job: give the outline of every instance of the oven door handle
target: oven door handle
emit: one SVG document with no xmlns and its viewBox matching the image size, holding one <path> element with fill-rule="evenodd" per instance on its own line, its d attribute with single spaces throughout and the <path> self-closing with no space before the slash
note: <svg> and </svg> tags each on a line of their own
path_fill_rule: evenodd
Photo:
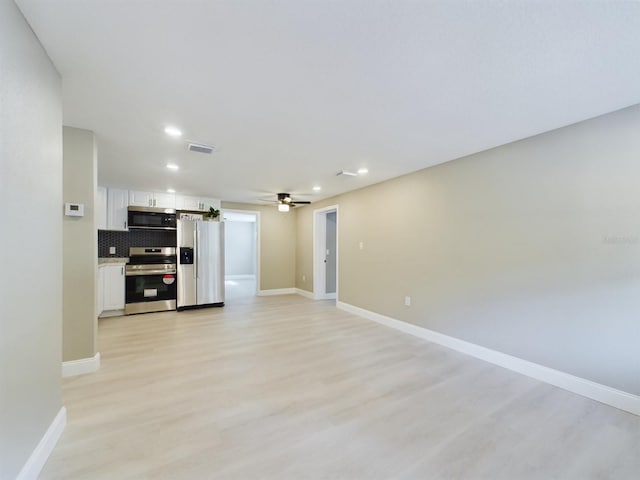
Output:
<svg viewBox="0 0 640 480">
<path fill-rule="evenodd" d="M 171 274 L 176 275 L 176 269 L 159 269 L 157 270 L 149 270 L 127 271 L 125 276 L 139 276 L 154 275 Z"/>
</svg>

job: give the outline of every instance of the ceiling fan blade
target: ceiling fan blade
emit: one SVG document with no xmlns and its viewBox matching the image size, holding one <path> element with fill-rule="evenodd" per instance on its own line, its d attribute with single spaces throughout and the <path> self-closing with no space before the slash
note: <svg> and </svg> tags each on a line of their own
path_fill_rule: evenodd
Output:
<svg viewBox="0 0 640 480">
<path fill-rule="evenodd" d="M 298 205 L 311 204 L 311 202 L 309 201 L 292 201 L 291 203 Z"/>
</svg>

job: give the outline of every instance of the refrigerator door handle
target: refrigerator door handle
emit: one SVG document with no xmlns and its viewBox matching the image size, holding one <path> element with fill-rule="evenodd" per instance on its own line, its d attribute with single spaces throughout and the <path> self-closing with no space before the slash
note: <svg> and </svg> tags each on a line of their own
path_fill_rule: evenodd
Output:
<svg viewBox="0 0 640 480">
<path fill-rule="evenodd" d="M 198 253 L 197 236 L 197 226 L 194 226 L 193 235 L 194 254 L 193 263 L 193 275 L 194 279 L 197 279 L 197 257 Z"/>
<path fill-rule="evenodd" d="M 199 253 L 200 247 L 200 230 L 199 226 L 196 226 L 196 237 L 197 243 L 196 241 L 195 260 L 195 264 L 196 278 L 199 278 L 199 265 L 200 251 Z"/>
</svg>

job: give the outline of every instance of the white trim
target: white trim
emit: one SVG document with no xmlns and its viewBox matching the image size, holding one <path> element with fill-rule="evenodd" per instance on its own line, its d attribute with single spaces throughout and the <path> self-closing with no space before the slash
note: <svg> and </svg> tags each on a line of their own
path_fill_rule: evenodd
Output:
<svg viewBox="0 0 640 480">
<path fill-rule="evenodd" d="M 339 223 L 340 219 L 339 210 L 339 204 L 329 206 L 313 210 L 313 293 L 316 300 L 336 298 L 339 290 Z M 329 294 L 326 293 L 326 268 L 321 268 L 325 258 L 326 242 L 326 214 L 334 211 L 336 212 L 336 292 Z"/>
<path fill-rule="evenodd" d="M 249 279 L 254 280 L 256 279 L 256 275 L 252 274 L 240 274 L 236 275 L 227 275 L 225 276 L 225 280 L 238 280 Z"/>
<path fill-rule="evenodd" d="M 94 357 L 80 359 L 72 361 L 62 362 L 62 377 L 69 377 L 94 372 L 98 370 L 100 366 L 100 354 L 98 351 Z"/>
<path fill-rule="evenodd" d="M 319 299 L 326 291 L 326 269 L 323 265 L 325 257 L 324 252 L 326 249 L 326 209 L 320 209 L 313 212 L 313 291 L 315 299 Z"/>
<path fill-rule="evenodd" d="M 293 294 L 297 293 L 295 288 L 283 288 L 279 289 L 275 289 L 261 290 L 258 292 L 258 296 L 265 296 L 282 295 Z"/>
<path fill-rule="evenodd" d="M 313 292 L 309 292 L 309 291 L 297 288 L 295 288 L 295 293 L 304 297 L 314 300 L 315 298 Z"/>
<path fill-rule="evenodd" d="M 327 293 L 314 295 L 314 299 L 319 300 L 323 300 L 334 299 L 334 301 L 337 297 L 335 292 L 331 293 Z"/>
<path fill-rule="evenodd" d="M 31 454 L 15 480 L 36 480 L 42 469 L 57 443 L 65 428 L 66 424 L 66 408 L 62 406 L 36 447 Z"/>
<path fill-rule="evenodd" d="M 640 396 L 626 392 L 522 359 L 452 337 L 421 327 L 338 301 L 336 304 L 337 308 L 363 317 L 389 327 L 444 346 L 460 352 L 533 378 L 636 415 L 640 415 Z"/>
</svg>

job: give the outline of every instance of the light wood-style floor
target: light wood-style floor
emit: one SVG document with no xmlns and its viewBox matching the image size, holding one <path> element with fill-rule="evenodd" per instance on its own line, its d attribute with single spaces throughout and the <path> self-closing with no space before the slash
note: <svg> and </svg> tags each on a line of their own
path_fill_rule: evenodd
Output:
<svg viewBox="0 0 640 480">
<path fill-rule="evenodd" d="M 68 411 L 68 426 L 43 471 L 41 479 L 294 479 L 509 479 L 640 479 L 640 418 L 337 310 L 331 302 L 315 302 L 295 295 L 277 297 L 252 298 L 218 309 L 164 313 L 100 319 L 99 338 L 102 366 L 98 372 L 64 380 L 64 401 Z"/>
</svg>

